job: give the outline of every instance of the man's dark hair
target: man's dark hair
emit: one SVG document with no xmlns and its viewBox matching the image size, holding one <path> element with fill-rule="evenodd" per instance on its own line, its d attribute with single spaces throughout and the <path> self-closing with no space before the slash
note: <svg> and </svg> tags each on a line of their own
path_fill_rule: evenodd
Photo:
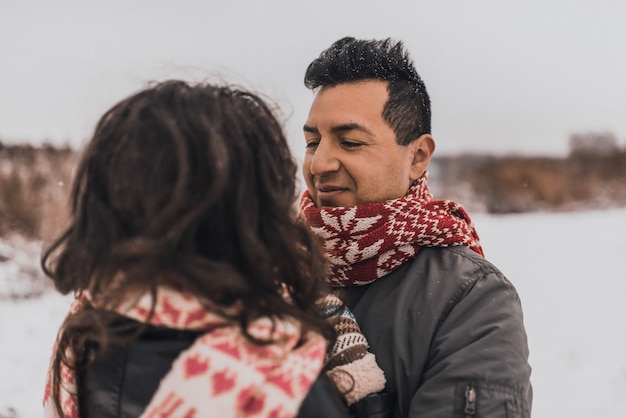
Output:
<svg viewBox="0 0 626 418">
<path fill-rule="evenodd" d="M 382 116 L 385 121 L 394 131 L 399 144 L 406 145 L 423 134 L 431 134 L 431 119 L 430 100 L 424 84 L 417 72 L 413 62 L 401 41 L 395 42 L 389 38 L 382 40 L 360 40 L 350 37 L 345 37 L 335 42 L 308 66 L 305 75 L 305 86 L 311 89 L 373 79 L 388 81 L 389 98 L 383 109 Z"/>
</svg>

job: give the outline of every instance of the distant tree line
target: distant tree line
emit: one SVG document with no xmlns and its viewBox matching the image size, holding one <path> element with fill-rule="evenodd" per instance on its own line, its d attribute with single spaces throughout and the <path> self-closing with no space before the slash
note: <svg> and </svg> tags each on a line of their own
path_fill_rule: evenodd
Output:
<svg viewBox="0 0 626 418">
<path fill-rule="evenodd" d="M 431 167 L 431 175 L 438 197 L 458 200 L 475 210 L 483 210 L 490 213 L 517 213 L 541 210 L 556 211 L 605 208 L 626 206 L 626 146 L 620 146 L 615 135 L 607 132 L 571 134 L 569 155 L 562 157 L 551 157 L 515 155 L 500 157 L 485 155 L 465 155 L 436 158 Z"/>
<path fill-rule="evenodd" d="M 459 201 L 469 209 L 501 214 L 542 210 L 555 211 L 589 209 L 626 206 L 626 147 L 620 147 L 614 134 L 593 132 L 571 135 L 569 154 L 563 158 L 515 155 L 501 157 L 487 155 L 435 156 L 430 168 L 431 188 L 436 198 L 446 198 Z M 67 204 L 72 175 L 77 159 L 77 152 L 70 148 L 47 145 L 36 147 L 26 144 L 10 145 L 0 142 L 0 237 L 14 233 L 37 239 L 50 239 L 66 226 L 68 210 Z"/>
</svg>

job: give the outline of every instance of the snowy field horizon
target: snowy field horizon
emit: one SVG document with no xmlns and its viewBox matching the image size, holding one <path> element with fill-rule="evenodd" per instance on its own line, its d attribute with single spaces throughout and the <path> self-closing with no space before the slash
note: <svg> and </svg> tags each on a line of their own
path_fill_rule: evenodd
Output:
<svg viewBox="0 0 626 418">
<path fill-rule="evenodd" d="M 486 255 L 514 284 L 521 296 L 530 348 L 534 396 L 532 417 L 539 418 L 584 416 L 607 418 L 626 417 L 626 329 L 624 322 L 626 308 L 622 300 L 626 290 L 624 242 L 626 235 L 626 208 L 562 213 L 534 213 L 500 216 L 478 213 L 473 215 Z M 18 300 L 0 299 L 0 335 L 4 336 L 0 360 L 0 418 L 43 418 L 41 403 L 45 376 L 54 337 L 72 298 L 52 291 L 46 291 L 37 297 Z M 15 276 L 28 267 L 22 264 L 21 270 L 9 263 L 0 263 L 0 295 L 7 286 L 15 286 Z M 33 256 L 31 268 L 38 269 L 38 258 Z"/>
</svg>

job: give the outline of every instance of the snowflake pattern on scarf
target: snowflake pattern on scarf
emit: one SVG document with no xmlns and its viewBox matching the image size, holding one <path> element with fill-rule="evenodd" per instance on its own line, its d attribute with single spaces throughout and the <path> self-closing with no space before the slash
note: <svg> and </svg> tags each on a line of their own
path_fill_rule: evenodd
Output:
<svg viewBox="0 0 626 418">
<path fill-rule="evenodd" d="M 468 214 L 459 203 L 449 200 L 433 200 L 427 184 L 426 174 L 412 184 L 405 197 L 397 199 L 348 207 L 329 207 L 317 208 L 312 200 L 308 191 L 304 191 L 300 204 L 300 212 L 314 233 L 322 239 L 331 268 L 330 282 L 334 286 L 348 287 L 368 284 L 396 269 L 415 256 L 422 247 L 467 246 L 479 254 L 483 255 L 476 230 Z"/>
</svg>

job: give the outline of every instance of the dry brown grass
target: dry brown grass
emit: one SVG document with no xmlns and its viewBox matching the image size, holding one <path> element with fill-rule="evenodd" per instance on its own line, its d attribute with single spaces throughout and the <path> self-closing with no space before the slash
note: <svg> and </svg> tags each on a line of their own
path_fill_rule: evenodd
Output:
<svg viewBox="0 0 626 418">
<path fill-rule="evenodd" d="M 76 162 L 76 152 L 70 148 L 49 146 L 35 147 L 28 145 L 4 145 L 0 142 L 0 237 L 15 233 L 34 239 L 50 240 L 66 226 L 68 210 L 67 202 L 71 183 L 72 171 Z"/>
<path fill-rule="evenodd" d="M 533 210 L 566 210 L 579 207 L 588 208 L 611 205 L 622 206 L 626 204 L 626 150 L 605 155 L 574 156 L 562 159 L 546 158 L 505 158 L 492 160 L 474 173 L 472 180 L 478 194 L 484 196 L 489 211 L 498 213 L 521 212 Z"/>
<path fill-rule="evenodd" d="M 430 178 L 438 183 L 441 192 L 436 197 L 448 198 L 458 200 L 469 208 L 483 208 L 490 213 L 510 213 L 540 210 L 566 210 L 596 208 L 614 206 L 626 206 L 626 149 L 609 153 L 585 155 L 577 152 L 565 158 L 530 157 L 516 156 L 503 157 L 479 156 L 463 156 L 439 159 L 435 162 L 439 175 Z M 0 237 L 15 233 L 30 239 L 49 241 L 58 235 L 66 226 L 68 214 L 68 201 L 73 171 L 77 162 L 78 153 L 70 148 L 49 146 L 35 147 L 28 145 L 3 145 L 0 141 Z"/>
<path fill-rule="evenodd" d="M 439 162 L 438 172 L 444 173 L 443 188 L 447 198 L 457 199 L 459 192 L 454 187 L 455 182 L 463 181 L 471 187 L 472 191 L 469 195 L 474 202 L 468 202 L 475 207 L 478 201 L 489 213 L 514 213 L 541 210 L 558 211 L 626 206 L 626 150 L 618 150 L 607 154 L 576 154 L 563 158 L 534 157 L 520 156 L 494 157 L 477 156 L 445 158 Z"/>
</svg>

